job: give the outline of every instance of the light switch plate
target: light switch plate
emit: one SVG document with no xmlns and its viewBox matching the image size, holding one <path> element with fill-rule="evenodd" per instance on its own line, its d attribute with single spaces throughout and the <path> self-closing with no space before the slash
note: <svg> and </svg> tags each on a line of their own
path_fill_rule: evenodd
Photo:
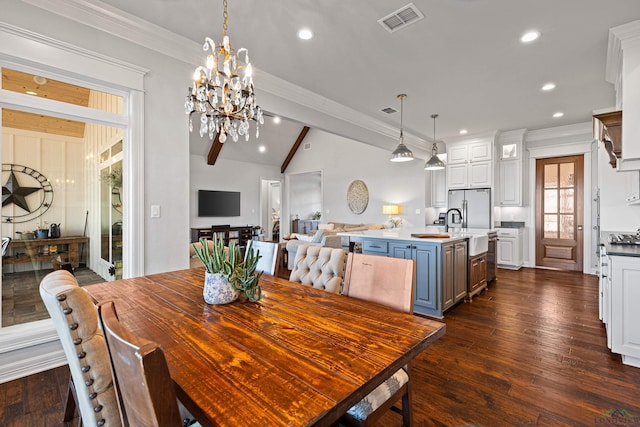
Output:
<svg viewBox="0 0 640 427">
<path fill-rule="evenodd" d="M 161 214 L 161 210 L 160 205 L 151 205 L 151 218 L 160 218 Z"/>
<path fill-rule="evenodd" d="M 416 215 L 417 214 L 420 214 L 421 212 L 421 211 L 419 208 L 415 210 Z"/>
</svg>

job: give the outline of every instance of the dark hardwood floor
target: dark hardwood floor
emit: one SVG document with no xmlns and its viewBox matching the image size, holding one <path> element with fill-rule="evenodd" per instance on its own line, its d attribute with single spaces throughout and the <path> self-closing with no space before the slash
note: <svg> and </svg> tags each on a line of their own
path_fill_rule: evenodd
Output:
<svg viewBox="0 0 640 427">
<path fill-rule="evenodd" d="M 614 425 L 606 415 L 613 410 L 622 410 L 634 417 L 640 417 L 640 369 L 622 365 L 620 356 L 610 353 L 607 347 L 604 328 L 598 318 L 597 278 L 579 273 L 528 269 L 513 271 L 500 269 L 498 274 L 499 280 L 470 303 L 459 304 L 445 314 L 447 334 L 417 358 L 413 366 L 415 424 L 419 426 L 577 426 Z M 0 385 L 0 426 L 60 426 L 68 376 L 66 366 L 5 384 Z M 380 426 L 400 426 L 398 414 L 389 413 L 380 421 Z M 615 425 L 640 426 L 640 419 L 631 419 Z"/>
</svg>

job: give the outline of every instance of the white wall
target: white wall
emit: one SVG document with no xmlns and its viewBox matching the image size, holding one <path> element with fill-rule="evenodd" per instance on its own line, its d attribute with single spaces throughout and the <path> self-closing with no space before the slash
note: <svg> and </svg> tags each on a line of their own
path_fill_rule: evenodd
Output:
<svg viewBox="0 0 640 427">
<path fill-rule="evenodd" d="M 388 151 L 351 140 L 316 129 L 311 129 L 303 142 L 312 146 L 309 150 L 299 149 L 285 173 L 296 173 L 323 170 L 323 211 L 322 220 L 350 223 L 387 223 L 389 217 L 382 214 L 382 204 L 401 204 L 403 210 L 403 226 L 424 226 L 425 189 L 424 162 L 417 159 L 411 162 L 397 163 L 389 161 L 391 151 L 396 147 L 398 141 L 390 140 Z M 347 191 L 351 182 L 358 179 L 364 181 L 369 190 L 369 202 L 366 210 L 359 216 L 349 210 L 347 203 Z M 287 208 L 283 219 L 283 226 L 289 226 L 291 212 Z M 417 208 L 421 213 L 415 214 Z"/>
<path fill-rule="evenodd" d="M 260 224 L 261 179 L 278 180 L 282 177 L 278 166 L 270 166 L 227 160 L 218 160 L 216 164 L 212 166 L 208 165 L 205 157 L 191 154 L 190 159 L 189 212 L 189 219 L 190 227 L 209 227 L 216 224 L 245 225 L 249 224 L 256 225 Z M 237 217 L 205 217 L 201 218 L 197 216 L 197 192 L 201 189 L 206 190 L 239 191 L 241 195 L 241 215 Z M 188 253 L 184 252 L 181 258 L 188 263 Z M 185 244 L 190 241 L 189 236 L 185 236 L 183 240 Z"/>
</svg>

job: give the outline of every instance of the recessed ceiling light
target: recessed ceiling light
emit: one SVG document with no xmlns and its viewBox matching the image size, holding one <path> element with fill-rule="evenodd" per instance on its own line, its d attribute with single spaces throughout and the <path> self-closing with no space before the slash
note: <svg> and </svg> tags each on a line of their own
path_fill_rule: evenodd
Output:
<svg viewBox="0 0 640 427">
<path fill-rule="evenodd" d="M 273 117 L 273 121 L 275 124 L 279 124 L 281 120 L 280 117 L 276 116 Z"/>
<path fill-rule="evenodd" d="M 533 41 L 537 39 L 538 39 L 541 34 L 539 31 L 529 31 L 522 35 L 521 40 L 524 43 L 532 42 Z"/>
<path fill-rule="evenodd" d="M 463 135 L 468 133 L 469 132 L 465 129 L 461 129 L 459 132 L 460 134 L 464 134 Z"/>
<path fill-rule="evenodd" d="M 39 85 L 43 85 L 47 83 L 47 79 L 43 77 L 39 76 L 34 76 L 33 79 L 35 83 Z"/>
<path fill-rule="evenodd" d="M 550 91 L 554 89 L 555 89 L 556 85 L 553 83 L 546 83 L 546 84 L 542 86 L 542 90 L 545 91 Z"/>
<path fill-rule="evenodd" d="M 553 117 L 556 118 L 562 117 L 565 114 L 562 112 L 557 112 L 553 114 Z"/>
<path fill-rule="evenodd" d="M 264 153 L 266 151 L 266 147 L 264 145 L 260 145 L 258 148 L 259 152 Z"/>
<path fill-rule="evenodd" d="M 313 33 L 310 29 L 304 28 L 298 31 L 298 37 L 303 40 L 308 40 L 312 38 L 313 38 Z"/>
<path fill-rule="evenodd" d="M 25 93 L 29 95 L 35 95 L 33 96 L 37 95 L 37 92 L 31 91 L 26 91 Z"/>
</svg>

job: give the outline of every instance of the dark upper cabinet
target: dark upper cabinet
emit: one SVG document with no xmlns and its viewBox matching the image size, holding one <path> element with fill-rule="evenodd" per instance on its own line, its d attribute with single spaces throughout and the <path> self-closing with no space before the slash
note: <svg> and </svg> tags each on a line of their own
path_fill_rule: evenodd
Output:
<svg viewBox="0 0 640 427">
<path fill-rule="evenodd" d="M 617 165 L 617 159 L 622 158 L 622 111 L 615 111 L 606 113 L 598 114 L 593 116 L 594 122 L 594 138 L 597 139 L 603 143 L 609 156 L 609 162 L 611 166 L 615 168 Z"/>
</svg>

